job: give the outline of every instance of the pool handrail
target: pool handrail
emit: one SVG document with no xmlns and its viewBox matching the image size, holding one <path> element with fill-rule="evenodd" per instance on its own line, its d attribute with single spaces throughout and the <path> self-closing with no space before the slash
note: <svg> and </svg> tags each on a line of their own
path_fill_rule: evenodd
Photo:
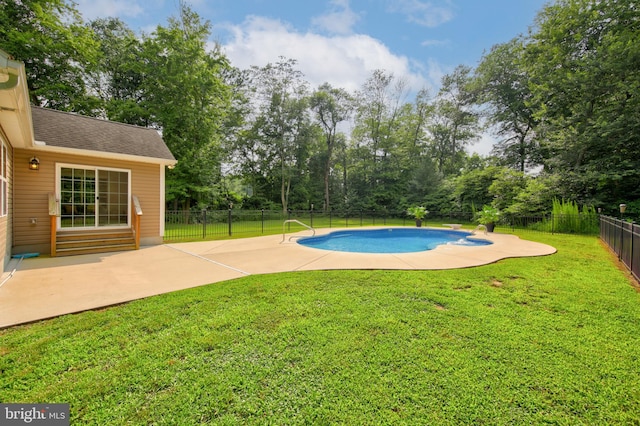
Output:
<svg viewBox="0 0 640 426">
<path fill-rule="evenodd" d="M 475 229 L 471 231 L 471 235 L 475 235 L 476 232 L 479 231 L 483 230 L 485 235 L 487 235 L 488 231 L 486 226 L 482 224 L 479 224 Z"/>
<path fill-rule="evenodd" d="M 285 236 L 286 232 L 285 229 L 285 225 L 288 223 L 296 223 L 312 231 L 313 232 L 312 236 L 315 236 L 315 229 L 312 227 L 298 220 L 294 219 L 288 219 L 290 220 L 285 220 L 283 223 L 283 235 L 282 239 L 280 243 L 283 243 L 285 240 Z M 292 236 L 289 240 L 290 240 L 296 236 Z"/>
</svg>

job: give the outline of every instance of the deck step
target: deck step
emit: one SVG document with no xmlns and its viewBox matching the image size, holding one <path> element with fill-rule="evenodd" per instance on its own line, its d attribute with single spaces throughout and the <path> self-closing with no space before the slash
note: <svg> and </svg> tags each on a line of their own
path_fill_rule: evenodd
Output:
<svg viewBox="0 0 640 426">
<path fill-rule="evenodd" d="M 105 238 L 109 238 L 128 237 L 132 236 L 132 231 L 127 229 L 128 230 L 106 231 L 91 231 L 83 232 L 79 231 L 69 232 L 57 232 L 57 242 L 66 241 L 87 240 Z"/>
<path fill-rule="evenodd" d="M 123 244 L 121 245 L 116 245 L 96 246 L 80 248 L 62 248 L 56 250 L 56 256 L 66 256 L 77 255 L 90 254 L 111 252 L 122 251 L 126 251 L 135 250 L 135 244 L 132 245 L 128 244 Z"/>
<path fill-rule="evenodd" d="M 86 239 L 58 241 L 56 245 L 58 249 L 71 248 L 77 248 L 97 246 L 122 245 L 131 244 L 135 245 L 135 241 L 132 236 L 124 237 L 105 238 L 95 239 Z"/>
<path fill-rule="evenodd" d="M 56 240 L 56 256 L 65 256 L 119 251 L 136 250 L 135 238 L 133 232 L 129 229 L 125 230 L 108 230 L 59 232 Z"/>
</svg>

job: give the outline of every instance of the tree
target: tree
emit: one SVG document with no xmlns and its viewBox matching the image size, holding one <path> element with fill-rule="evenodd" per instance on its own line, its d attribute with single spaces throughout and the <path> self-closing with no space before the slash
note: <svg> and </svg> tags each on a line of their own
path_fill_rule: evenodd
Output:
<svg viewBox="0 0 640 426">
<path fill-rule="evenodd" d="M 195 202 L 205 202 L 213 196 L 217 185 L 221 180 L 221 147 L 222 131 L 230 105 L 231 93 L 222 76 L 229 63 L 219 50 L 207 52 L 206 45 L 210 32 L 210 24 L 202 21 L 185 3 L 180 3 L 179 17 L 169 19 L 168 27 L 158 26 L 155 32 L 144 40 L 143 47 L 144 75 L 143 90 L 152 121 L 162 130 L 164 140 L 178 161 L 176 167 L 167 173 L 167 200 L 188 208 Z"/>
<path fill-rule="evenodd" d="M 544 175 L 534 178 L 530 178 L 526 179 L 526 185 L 513 198 L 509 206 L 505 209 L 505 213 L 517 215 L 541 215 L 550 212 L 552 208 L 553 200 L 558 198 L 556 176 L 548 175 Z"/>
<path fill-rule="evenodd" d="M 453 73 L 443 76 L 442 85 L 435 103 L 434 118 L 428 128 L 431 135 L 431 152 L 440 172 L 446 176 L 458 174 L 464 162 L 465 154 L 465 147 L 478 136 L 479 128 L 479 113 L 474 110 L 475 102 L 473 92 L 469 89 L 471 68 L 464 66 L 458 66 Z"/>
<path fill-rule="evenodd" d="M 606 0 L 559 0 L 542 9 L 536 20 L 538 30 L 530 35 L 526 48 L 525 58 L 532 96 L 531 104 L 540 123 L 538 133 L 544 137 L 546 150 L 545 167 L 547 171 L 569 177 L 564 181 L 572 186 L 572 200 L 587 203 L 599 198 L 608 203 L 640 198 L 640 89 L 640 45 L 637 38 L 640 33 L 640 12 L 637 2 Z"/>
<path fill-rule="evenodd" d="M 422 204 L 425 197 L 437 190 L 443 177 L 428 154 L 428 141 L 427 126 L 433 115 L 434 108 L 432 104 L 428 90 L 422 89 L 417 93 L 414 101 L 403 105 L 399 110 L 394 128 L 394 139 L 396 143 L 393 155 L 398 180 L 405 183 L 399 190 L 408 204 Z M 405 200 L 400 199 L 400 205 Z"/>
<path fill-rule="evenodd" d="M 31 104 L 62 110 L 79 112 L 85 115 L 95 115 L 100 109 L 99 100 L 87 93 L 84 78 L 86 72 L 94 67 L 97 53 L 97 45 L 89 28 L 85 26 L 73 3 L 62 0 L 0 0 L 0 46 L 17 60 L 24 62 Z"/>
<path fill-rule="evenodd" d="M 482 169 L 476 169 L 466 172 L 455 178 L 455 190 L 454 194 L 458 204 L 458 208 L 464 211 L 470 211 L 474 208 L 479 208 L 485 205 L 489 205 L 493 202 L 494 198 L 489 189 L 494 182 L 502 172 L 502 168 L 495 166 L 489 166 Z"/>
<path fill-rule="evenodd" d="M 316 113 L 316 117 L 322 128 L 324 133 L 325 143 L 326 148 L 323 180 L 324 184 L 324 203 L 323 210 L 326 212 L 330 210 L 330 177 L 333 161 L 333 156 L 334 150 L 338 141 L 338 125 L 343 122 L 349 119 L 353 108 L 352 98 L 344 89 L 334 88 L 329 83 L 324 83 L 312 95 L 310 101 L 310 107 Z"/>
<path fill-rule="evenodd" d="M 94 71 L 89 74 L 87 79 L 90 90 L 101 99 L 106 117 L 111 120 L 134 125 L 146 126 L 150 124 L 149 112 L 145 104 L 144 82 L 145 78 L 145 70 L 139 59 L 144 56 L 142 43 L 125 23 L 115 18 L 93 20 L 90 25 L 95 37 L 99 42 L 99 48 L 98 65 Z"/>
<path fill-rule="evenodd" d="M 407 158 L 409 164 L 415 165 L 422 162 L 422 157 L 426 154 L 428 142 L 427 133 L 427 126 L 434 113 L 434 107 L 431 102 L 430 95 L 427 89 L 421 89 L 416 95 L 414 102 L 405 104 L 399 113 L 398 134 L 399 146 L 403 153 Z"/>
<path fill-rule="evenodd" d="M 251 72 L 252 80 L 250 84 L 252 93 L 248 95 L 252 102 L 252 112 L 247 121 L 248 127 L 239 140 L 236 149 L 236 161 L 242 161 L 244 170 L 260 176 L 265 180 L 278 179 L 280 200 L 283 211 L 287 212 L 293 179 L 305 167 L 308 156 L 308 147 L 315 136 L 312 124 L 308 113 L 307 84 L 301 72 L 295 69 L 296 61 L 283 58 L 278 62 L 261 67 L 252 67 Z"/>
<path fill-rule="evenodd" d="M 522 63 L 522 58 L 524 54 L 524 43 L 522 39 L 517 38 L 505 43 L 494 46 L 488 54 L 484 55 L 475 72 L 474 88 L 477 92 L 479 101 L 487 106 L 486 116 L 491 127 L 495 129 L 498 137 L 502 138 L 494 148 L 494 152 L 502 159 L 504 164 L 524 172 L 527 166 L 537 166 L 540 162 L 539 151 L 535 131 L 538 124 L 530 104 L 532 96 L 528 84 L 529 77 Z"/>
<path fill-rule="evenodd" d="M 357 97 L 355 125 L 351 135 L 352 155 L 357 157 L 351 175 L 351 189 L 358 201 L 360 208 L 374 208 L 391 204 L 397 201 L 397 195 L 405 189 L 400 162 L 399 149 L 400 142 L 398 132 L 399 120 L 403 106 L 403 99 L 406 95 L 406 84 L 404 80 L 395 78 L 393 75 L 382 70 L 376 70 L 364 84 Z"/>
<path fill-rule="evenodd" d="M 505 210 L 512 205 L 516 196 L 522 192 L 527 187 L 527 181 L 532 178 L 527 178 L 523 172 L 511 169 L 503 169 L 496 175 L 494 180 L 488 189 L 489 194 L 493 197 L 492 206 L 499 210 Z"/>
</svg>

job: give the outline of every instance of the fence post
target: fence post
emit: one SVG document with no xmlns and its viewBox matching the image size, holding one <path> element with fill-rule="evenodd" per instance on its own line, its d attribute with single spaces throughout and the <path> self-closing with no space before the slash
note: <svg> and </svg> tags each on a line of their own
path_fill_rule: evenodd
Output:
<svg viewBox="0 0 640 426">
<path fill-rule="evenodd" d="M 265 208 L 261 209 L 261 226 L 262 234 L 264 234 L 264 209 Z"/>
<path fill-rule="evenodd" d="M 228 235 L 231 236 L 232 236 L 232 206 L 230 206 L 228 210 Z"/>
<path fill-rule="evenodd" d="M 202 238 L 205 239 L 206 239 L 206 230 L 207 218 L 206 209 L 203 209 L 202 211 L 203 229 Z"/>
<path fill-rule="evenodd" d="M 620 221 L 620 230 L 621 228 L 620 235 L 620 243 L 619 256 L 619 260 L 621 260 L 622 259 L 624 243 L 624 223 L 621 219 Z"/>
<path fill-rule="evenodd" d="M 634 270 L 633 268 L 634 258 L 634 233 L 635 223 L 631 221 L 630 228 L 630 239 L 631 243 L 630 256 L 630 263 L 629 268 L 632 272 L 633 274 Z"/>
<path fill-rule="evenodd" d="M 310 215 L 310 225 L 313 229 L 313 214 L 314 204 L 311 204 Z"/>
<path fill-rule="evenodd" d="M 332 210 L 330 207 L 329 212 L 329 228 L 332 228 Z"/>
</svg>

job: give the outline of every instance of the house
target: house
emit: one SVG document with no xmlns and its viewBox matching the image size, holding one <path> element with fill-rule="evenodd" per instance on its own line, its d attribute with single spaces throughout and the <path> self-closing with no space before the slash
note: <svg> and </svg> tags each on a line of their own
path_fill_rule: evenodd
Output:
<svg viewBox="0 0 640 426">
<path fill-rule="evenodd" d="M 44 254 L 59 255 L 131 249 L 144 245 L 161 244 L 164 233 L 164 181 L 166 168 L 175 165 L 175 159 L 156 130 L 30 106 L 24 65 L 0 50 L 0 253 L 3 269 L 12 255 L 33 252 Z"/>
</svg>

